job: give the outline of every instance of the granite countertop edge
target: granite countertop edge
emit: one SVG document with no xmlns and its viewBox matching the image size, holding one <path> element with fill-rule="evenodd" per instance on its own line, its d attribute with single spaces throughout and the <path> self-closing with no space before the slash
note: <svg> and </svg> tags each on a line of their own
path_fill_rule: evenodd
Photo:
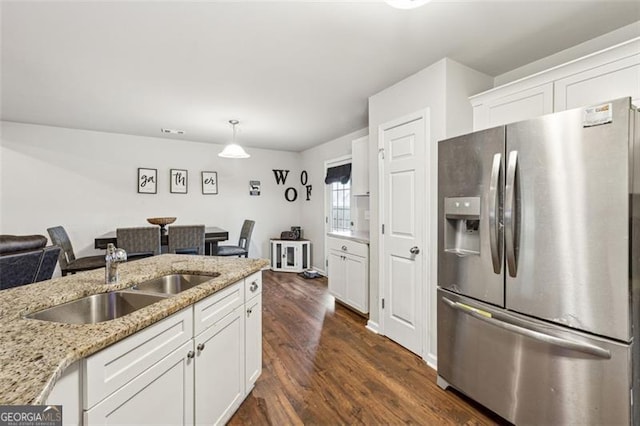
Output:
<svg viewBox="0 0 640 426">
<path fill-rule="evenodd" d="M 369 232 L 365 231 L 331 231 L 326 234 L 330 237 L 345 239 L 357 242 L 366 244 L 370 244 Z"/>
<path fill-rule="evenodd" d="M 0 405 L 14 405 L 43 404 L 66 368 L 74 363 L 155 323 L 268 266 L 270 261 L 263 259 L 249 259 L 226 257 L 165 254 L 119 265 L 119 284 L 104 284 L 105 268 L 0 291 L 0 366 Z M 118 319 L 95 324 L 65 324 L 23 318 L 27 314 L 94 294 L 125 289 L 141 282 L 171 273 L 185 273 L 206 274 L 216 272 L 220 275 L 198 286 L 150 305 Z"/>
</svg>

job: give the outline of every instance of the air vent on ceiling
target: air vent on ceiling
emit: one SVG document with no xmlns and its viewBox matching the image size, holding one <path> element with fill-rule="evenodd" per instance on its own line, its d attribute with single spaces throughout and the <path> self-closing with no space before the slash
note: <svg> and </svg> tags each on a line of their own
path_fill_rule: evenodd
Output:
<svg viewBox="0 0 640 426">
<path fill-rule="evenodd" d="M 185 130 L 175 129 L 161 128 L 161 132 L 163 133 L 172 134 L 176 134 L 181 135 L 185 134 Z"/>
</svg>

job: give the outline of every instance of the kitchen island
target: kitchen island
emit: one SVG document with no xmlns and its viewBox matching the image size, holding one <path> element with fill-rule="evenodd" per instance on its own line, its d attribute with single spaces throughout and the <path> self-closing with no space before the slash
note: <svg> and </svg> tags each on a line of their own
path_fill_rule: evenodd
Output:
<svg viewBox="0 0 640 426">
<path fill-rule="evenodd" d="M 196 256 L 166 254 L 119 265 L 120 281 L 116 284 L 105 284 L 105 270 L 101 269 L 53 279 L 0 292 L 0 366 L 0 405 L 33 404 L 44 404 L 57 381 L 69 366 L 166 318 L 259 271 L 268 265 L 268 260 Z M 187 274 L 204 274 L 219 273 L 220 275 L 200 285 L 152 304 L 123 317 L 96 324 L 71 324 L 25 319 L 24 315 L 90 295 L 124 289 L 157 277 L 174 273 Z"/>
</svg>

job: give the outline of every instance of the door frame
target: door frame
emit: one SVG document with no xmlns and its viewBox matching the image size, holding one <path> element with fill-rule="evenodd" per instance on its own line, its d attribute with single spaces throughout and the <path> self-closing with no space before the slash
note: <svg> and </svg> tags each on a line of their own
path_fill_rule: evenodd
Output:
<svg viewBox="0 0 640 426">
<path fill-rule="evenodd" d="M 324 214 L 325 218 L 324 229 L 324 259 L 325 261 L 323 265 L 324 275 L 328 277 L 329 272 L 328 259 L 329 252 L 328 247 L 328 232 L 330 232 L 330 226 L 328 220 L 330 213 L 330 191 L 327 184 L 325 184 L 323 179 L 324 191 L 323 190 L 324 203 Z M 328 168 L 337 166 L 351 162 L 352 158 L 352 154 L 348 154 L 336 158 L 330 159 L 324 161 L 324 176 L 326 176 Z"/>
<path fill-rule="evenodd" d="M 378 126 L 378 184 L 379 192 L 378 206 L 379 216 L 378 239 L 379 243 L 378 254 L 380 260 L 378 264 L 379 288 L 378 297 L 379 321 L 379 334 L 386 336 L 385 325 L 385 317 L 382 307 L 382 299 L 386 296 L 387 286 L 385 279 L 385 263 L 384 259 L 385 245 L 385 235 L 381 232 L 385 219 L 384 169 L 384 138 L 385 132 L 401 125 L 421 119 L 423 120 L 426 147 L 424 160 L 425 168 L 423 187 L 432 193 L 432 175 L 434 164 L 434 160 L 437 156 L 437 149 L 431 141 L 430 128 L 430 108 L 424 108 L 383 123 Z M 423 285 L 423 294 L 420 302 L 423 314 L 420 319 L 422 321 L 420 335 L 421 351 L 420 355 L 428 364 L 433 366 L 436 360 L 428 355 L 430 349 L 428 345 L 430 334 L 436 331 L 429 329 L 429 313 L 433 298 L 429 284 L 433 265 L 432 257 L 433 249 L 430 244 L 432 232 L 432 211 L 434 204 L 433 197 L 425 196 L 423 206 L 425 226 L 423 226 L 422 245 L 421 249 L 425 256 L 422 267 Z"/>
</svg>

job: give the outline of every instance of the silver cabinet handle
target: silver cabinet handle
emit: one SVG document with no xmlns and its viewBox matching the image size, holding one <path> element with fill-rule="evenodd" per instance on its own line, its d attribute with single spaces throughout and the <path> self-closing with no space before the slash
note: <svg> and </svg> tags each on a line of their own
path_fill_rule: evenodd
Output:
<svg viewBox="0 0 640 426">
<path fill-rule="evenodd" d="M 344 245 L 340 248 L 344 251 L 347 251 L 347 246 Z"/>
<path fill-rule="evenodd" d="M 420 249 L 416 246 L 413 247 L 409 250 L 411 254 L 418 254 L 420 253 Z"/>
<path fill-rule="evenodd" d="M 506 192 L 504 210 L 505 236 L 505 240 L 507 263 L 509 275 L 512 277 L 517 277 L 516 239 L 516 215 L 515 211 L 516 197 L 516 178 L 518 155 L 518 151 L 510 151 L 508 159 L 508 165 L 505 192 Z"/>
<path fill-rule="evenodd" d="M 491 313 L 484 314 L 478 312 L 474 307 L 454 302 L 443 296 L 442 301 L 452 308 L 469 315 L 474 318 L 505 330 L 525 336 L 545 343 L 595 356 L 601 358 L 610 359 L 611 355 L 610 351 L 591 344 L 553 336 L 538 330 L 527 328 L 502 321 L 486 315 Z"/>
<path fill-rule="evenodd" d="M 501 233 L 499 212 L 500 204 L 499 195 L 500 175 L 502 170 L 501 153 L 496 153 L 493 158 L 493 163 L 491 171 L 489 190 L 489 225 L 490 249 L 494 273 L 500 274 L 502 265 L 502 254 Z"/>
<path fill-rule="evenodd" d="M 205 347 L 205 344 L 203 343 L 201 343 L 197 345 L 197 350 L 199 351 L 203 351 Z"/>
<path fill-rule="evenodd" d="M 250 287 L 250 291 L 253 292 L 255 292 L 258 288 L 259 287 L 256 281 L 253 281 Z"/>
<path fill-rule="evenodd" d="M 196 356 L 195 355 L 194 351 L 189 351 L 187 354 L 187 358 L 192 359 Z"/>
</svg>

